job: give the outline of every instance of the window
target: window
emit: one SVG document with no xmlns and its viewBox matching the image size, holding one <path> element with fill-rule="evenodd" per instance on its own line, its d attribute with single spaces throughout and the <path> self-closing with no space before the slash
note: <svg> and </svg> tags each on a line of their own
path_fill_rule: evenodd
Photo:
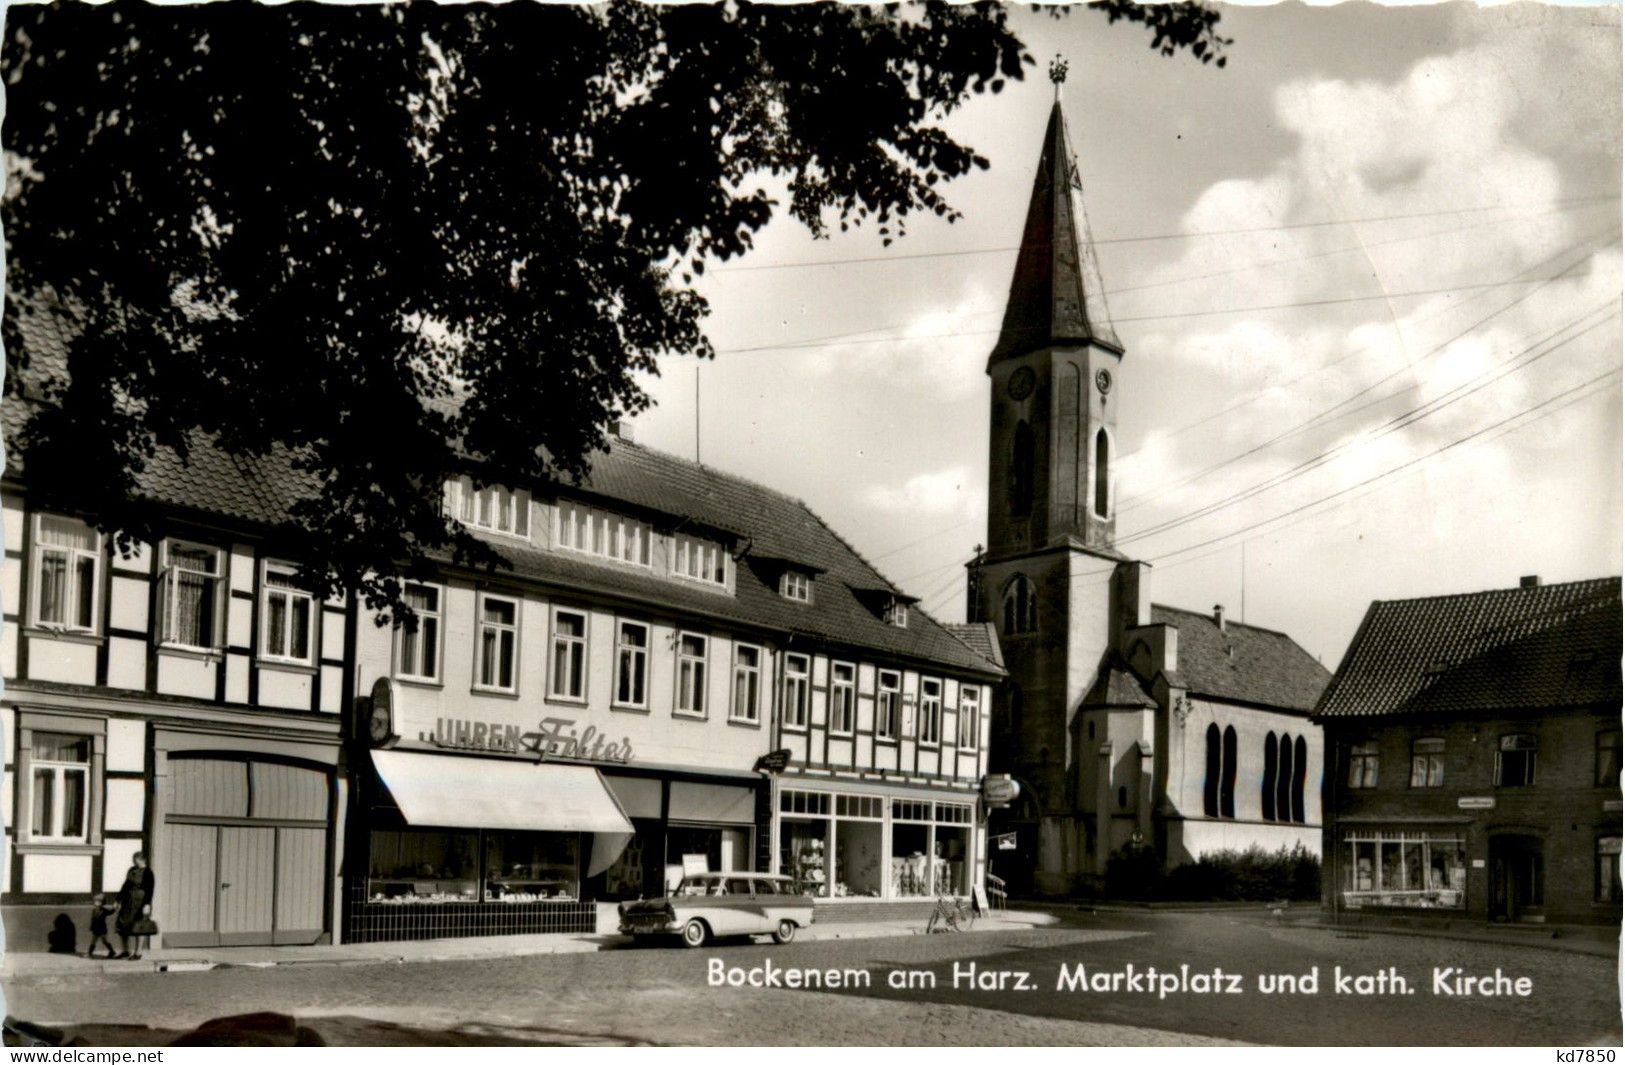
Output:
<svg viewBox="0 0 1625 1065">
<path fill-rule="evenodd" d="M 802 730 L 806 728 L 808 719 L 809 679 L 809 659 L 806 655 L 788 654 L 785 661 L 783 724 L 786 729 Z"/>
<path fill-rule="evenodd" d="M 269 660 L 308 664 L 313 657 L 311 635 L 314 611 L 314 598 L 309 592 L 297 586 L 294 581 L 295 567 L 268 561 L 264 568 L 262 592 L 262 622 L 261 657 Z"/>
<path fill-rule="evenodd" d="M 701 717 L 706 715 L 706 669 L 708 641 L 704 635 L 682 633 L 678 641 L 678 654 L 676 711 L 682 714 Z"/>
<path fill-rule="evenodd" d="M 976 748 L 980 726 L 980 688 L 969 684 L 960 686 L 960 705 L 958 717 L 958 746 L 963 749 L 972 750 Z"/>
<path fill-rule="evenodd" d="M 1339 845 L 1345 848 L 1338 862 L 1344 904 L 1354 910 L 1370 904 L 1374 906 L 1460 910 L 1466 909 L 1467 859 L 1465 837 L 1446 833 L 1382 829 L 1347 832 Z"/>
<path fill-rule="evenodd" d="M 1006 585 L 1002 602 L 1003 632 L 1010 635 L 1037 632 L 1037 593 L 1032 581 L 1024 575 L 1017 574 Z"/>
<path fill-rule="evenodd" d="M 585 661 L 587 637 L 587 615 L 576 611 L 556 609 L 553 616 L 553 634 L 549 692 L 552 697 L 577 701 L 585 699 Z"/>
<path fill-rule="evenodd" d="M 1621 731 L 1617 729 L 1598 731 L 1596 738 L 1596 785 L 1616 788 L 1620 787 L 1621 761 Z"/>
<path fill-rule="evenodd" d="M 733 698 L 731 710 L 731 720 L 754 723 L 759 721 L 760 673 L 762 652 L 759 648 L 742 644 L 736 646 L 735 657 Z"/>
<path fill-rule="evenodd" d="M 447 511 L 464 524 L 471 527 L 529 539 L 529 516 L 531 499 L 529 492 L 492 486 L 476 489 L 471 478 L 466 476 L 448 481 L 446 487 Z"/>
<path fill-rule="evenodd" d="M 1279 755 L 1277 761 L 1276 796 L 1275 801 L 1277 820 L 1285 822 L 1292 820 L 1292 786 L 1294 775 L 1294 750 L 1291 737 L 1283 732 L 1279 741 Z"/>
<path fill-rule="evenodd" d="M 90 755 L 92 742 L 90 737 L 36 731 L 32 733 L 31 754 L 32 809 L 31 830 L 33 840 L 57 842 L 86 842 L 87 838 Z"/>
<path fill-rule="evenodd" d="M 899 599 L 893 598 L 886 607 L 883 618 L 888 624 L 902 628 L 907 628 L 909 608 L 907 603 Z"/>
<path fill-rule="evenodd" d="M 1019 421 L 1012 436 L 1009 479 L 1008 484 L 1008 502 L 1010 514 L 1015 517 L 1026 517 L 1030 512 L 1033 499 L 1035 437 L 1030 425 L 1024 419 Z"/>
<path fill-rule="evenodd" d="M 1266 736 L 1263 743 L 1264 773 L 1261 788 L 1261 812 L 1263 820 L 1272 821 L 1276 819 L 1276 797 L 1277 765 L 1279 750 L 1275 733 L 1271 730 Z"/>
<path fill-rule="evenodd" d="M 397 676 L 408 679 L 437 681 L 440 675 L 441 593 L 439 588 L 425 585 L 409 584 L 404 589 L 404 601 L 417 613 L 414 622 L 402 622 L 397 629 Z"/>
<path fill-rule="evenodd" d="M 218 641 L 223 552 L 215 548 L 171 541 L 165 544 L 161 581 L 160 605 L 162 642 L 197 649 L 213 649 Z"/>
<path fill-rule="evenodd" d="M 642 708 L 648 704 L 646 691 L 649 637 L 649 627 L 642 623 L 622 619 L 617 625 L 614 705 Z"/>
<path fill-rule="evenodd" d="M 1220 780 L 1222 772 L 1221 735 L 1216 724 L 1210 724 L 1205 734 L 1205 743 L 1204 814 L 1209 817 L 1217 817 L 1219 813 Z"/>
<path fill-rule="evenodd" d="M 1445 742 L 1442 738 L 1421 738 L 1413 741 L 1410 786 L 1414 788 L 1434 788 L 1443 786 L 1444 755 Z"/>
<path fill-rule="evenodd" d="M 642 566 L 650 566 L 651 530 L 645 523 L 576 503 L 560 500 L 555 508 L 555 542 L 559 548 L 593 555 L 610 560 Z"/>
<path fill-rule="evenodd" d="M 513 692 L 516 688 L 516 664 L 518 653 L 518 602 L 514 599 L 481 593 L 479 597 L 479 615 L 477 640 L 476 687 L 503 692 Z"/>
<path fill-rule="evenodd" d="M 673 572 L 677 577 L 720 585 L 726 584 L 728 552 L 717 542 L 680 535 L 674 538 Z"/>
<path fill-rule="evenodd" d="M 1104 518 L 1108 516 L 1110 500 L 1109 461 L 1110 444 L 1107 430 L 1102 426 L 1097 432 L 1095 438 L 1095 459 L 1094 512 L 1097 517 Z"/>
<path fill-rule="evenodd" d="M 1294 822 L 1306 823 L 1306 813 L 1304 796 L 1308 762 L 1307 745 L 1304 737 L 1300 736 L 1295 739 L 1295 751 L 1292 787 L 1292 802 L 1291 817 Z"/>
<path fill-rule="evenodd" d="M 1352 789 L 1376 788 L 1378 782 L 1379 748 L 1375 741 L 1365 741 L 1352 746 L 1350 751 L 1348 785 Z"/>
<path fill-rule="evenodd" d="M 1621 836 L 1604 836 L 1597 839 L 1596 848 L 1594 898 L 1598 902 L 1618 904 L 1621 900 L 1621 879 L 1620 870 Z"/>
<path fill-rule="evenodd" d="M 810 576 L 804 573 L 793 571 L 785 571 L 781 578 L 780 591 L 785 598 L 800 602 L 810 602 L 812 581 Z"/>
<path fill-rule="evenodd" d="M 1501 737 L 1497 754 L 1495 774 L 1495 785 L 1505 787 L 1533 786 L 1535 780 L 1535 763 L 1537 744 L 1534 734 L 1509 734 Z"/>
<path fill-rule="evenodd" d="M 878 672 L 875 717 L 875 729 L 877 738 L 894 740 L 899 736 L 901 675 L 897 672 L 883 670 Z"/>
<path fill-rule="evenodd" d="M 853 732 L 855 712 L 855 666 L 849 663 L 833 663 L 830 697 L 829 728 L 833 734 L 849 735 Z"/>
<path fill-rule="evenodd" d="M 41 514 L 36 519 L 34 552 L 35 624 L 72 631 L 90 632 L 96 629 L 99 594 L 100 534 L 85 524 L 69 519 Z"/>
<path fill-rule="evenodd" d="M 1235 800 L 1234 789 L 1237 772 L 1237 735 L 1233 726 L 1226 726 L 1223 735 L 1223 764 L 1220 784 L 1219 811 L 1221 817 L 1235 819 Z"/>
<path fill-rule="evenodd" d="M 918 727 L 918 739 L 922 746 L 937 746 L 940 742 L 941 731 L 942 685 L 940 680 L 922 678 L 919 722 Z"/>
</svg>

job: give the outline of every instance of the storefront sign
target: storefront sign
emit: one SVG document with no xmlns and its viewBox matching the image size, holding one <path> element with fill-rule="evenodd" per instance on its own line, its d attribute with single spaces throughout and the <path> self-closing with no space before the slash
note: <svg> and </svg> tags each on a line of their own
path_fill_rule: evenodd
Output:
<svg viewBox="0 0 1625 1065">
<path fill-rule="evenodd" d="M 780 748 L 763 755 L 757 759 L 753 769 L 757 772 L 780 773 L 785 770 L 792 753 L 789 749 Z"/>
<path fill-rule="evenodd" d="M 997 774 L 984 777 L 982 790 L 984 803 L 991 807 L 1001 807 L 1010 805 L 1020 794 L 1019 784 L 1008 774 Z"/>
<path fill-rule="evenodd" d="M 992 837 L 996 850 L 1013 850 L 1017 849 L 1017 835 L 1014 833 L 1007 833 Z"/>
<path fill-rule="evenodd" d="M 1458 808 L 1469 810 L 1489 810 L 1495 808 L 1496 802 L 1494 796 L 1463 796 L 1458 798 Z"/>
<path fill-rule="evenodd" d="M 466 719 L 436 718 L 434 732 L 419 731 L 419 740 L 440 748 L 533 755 L 540 761 L 556 758 L 575 760 L 629 763 L 634 757 L 629 737 L 618 742 L 608 741 L 592 724 L 577 732 L 575 719 L 549 717 L 541 720 L 537 731 L 524 731 L 519 726 Z"/>
</svg>

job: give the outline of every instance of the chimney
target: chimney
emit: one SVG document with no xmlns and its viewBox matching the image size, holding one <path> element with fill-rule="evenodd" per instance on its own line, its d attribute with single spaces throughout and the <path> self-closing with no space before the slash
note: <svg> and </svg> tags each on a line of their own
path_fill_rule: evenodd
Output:
<svg viewBox="0 0 1625 1065">
<path fill-rule="evenodd" d="M 1221 632 L 1225 630 L 1225 610 L 1223 604 L 1216 604 L 1213 609 L 1213 617 L 1216 625 Z"/>
<path fill-rule="evenodd" d="M 1541 586 L 1541 578 L 1537 575 L 1525 575 L 1520 578 L 1519 588 L 1534 588 Z"/>
<path fill-rule="evenodd" d="M 633 430 L 629 423 L 621 419 L 614 419 L 608 423 L 608 431 L 610 435 L 626 442 L 633 442 Z"/>
</svg>

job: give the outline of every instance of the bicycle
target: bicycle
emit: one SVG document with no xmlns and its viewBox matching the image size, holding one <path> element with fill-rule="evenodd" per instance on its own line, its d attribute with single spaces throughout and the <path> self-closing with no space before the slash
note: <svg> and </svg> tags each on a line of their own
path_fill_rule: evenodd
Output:
<svg viewBox="0 0 1625 1065">
<path fill-rule="evenodd" d="M 976 916 L 975 910 L 968 899 L 959 899 L 946 892 L 938 892 L 934 908 L 926 927 L 927 934 L 938 932 L 969 932 L 974 925 Z"/>
</svg>

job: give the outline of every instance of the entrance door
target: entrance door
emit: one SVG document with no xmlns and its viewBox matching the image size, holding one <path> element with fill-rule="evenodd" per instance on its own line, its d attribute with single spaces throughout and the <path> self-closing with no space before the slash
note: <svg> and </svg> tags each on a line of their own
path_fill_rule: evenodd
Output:
<svg viewBox="0 0 1625 1065">
<path fill-rule="evenodd" d="M 1490 840 L 1491 880 L 1490 916 L 1493 920 L 1510 921 L 1543 920 L 1543 857 L 1541 839 L 1529 836 L 1502 836 Z"/>
<path fill-rule="evenodd" d="M 273 927 L 273 894 L 275 883 L 276 830 L 272 828 L 226 826 L 220 827 L 218 903 L 218 930 L 220 945 L 240 945 L 250 943 L 263 943 Z"/>
</svg>

